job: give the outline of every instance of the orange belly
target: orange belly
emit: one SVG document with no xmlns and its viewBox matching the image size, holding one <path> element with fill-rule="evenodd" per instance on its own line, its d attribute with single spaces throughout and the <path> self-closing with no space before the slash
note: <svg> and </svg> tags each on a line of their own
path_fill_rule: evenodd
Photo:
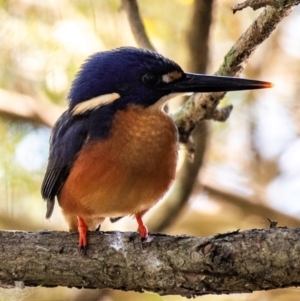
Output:
<svg viewBox="0 0 300 301">
<path fill-rule="evenodd" d="M 110 134 L 109 139 L 87 142 L 80 152 L 69 175 L 58 196 L 58 201 L 68 222 L 78 216 L 85 220 L 89 228 L 93 228 L 106 217 L 115 217 L 134 214 L 146 211 L 162 198 L 170 186 L 175 176 L 177 161 L 177 133 L 174 123 L 167 115 L 160 111 L 154 111 L 136 107 L 132 107 L 116 113 Z"/>
</svg>

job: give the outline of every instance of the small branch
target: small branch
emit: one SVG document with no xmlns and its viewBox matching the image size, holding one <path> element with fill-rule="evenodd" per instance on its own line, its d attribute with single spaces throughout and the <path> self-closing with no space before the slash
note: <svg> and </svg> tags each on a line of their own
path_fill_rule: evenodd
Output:
<svg viewBox="0 0 300 301">
<path fill-rule="evenodd" d="M 134 37 L 138 46 L 142 48 L 154 51 L 156 51 L 154 47 L 151 43 L 146 33 L 146 31 L 141 18 L 140 15 L 138 5 L 136 0 L 122 0 L 122 7 L 125 11 Z"/>
<path fill-rule="evenodd" d="M 299 0 L 252 0 L 248 0 L 233 6 L 232 9 L 233 13 L 235 13 L 240 10 L 242 10 L 248 7 L 250 7 L 254 10 L 260 9 L 260 8 L 268 6 L 271 6 L 277 9 L 280 9 L 294 6 L 299 4 L 300 2 Z"/>
<path fill-rule="evenodd" d="M 192 134 L 185 145 L 187 152 L 186 156 L 179 172 L 177 173 L 176 180 L 167 198 L 158 206 L 152 212 L 152 216 L 155 216 L 155 220 L 150 218 L 150 229 L 155 232 L 160 232 L 171 226 L 182 211 L 187 202 L 192 191 L 202 164 L 206 148 L 207 134 L 207 126 L 204 121 Z M 208 0 L 204 1 L 194 1 L 193 6 L 193 15 L 190 22 L 187 38 L 188 42 L 187 46 L 190 53 L 189 70 L 193 72 L 202 73 L 206 72 L 209 48 L 208 44 L 211 24 L 213 5 L 214 0 Z"/>
<path fill-rule="evenodd" d="M 7 117 L 17 119 L 25 120 L 44 125 L 48 127 L 52 127 L 60 115 L 63 111 L 63 108 L 53 104 L 46 102 L 39 101 L 27 95 L 21 94 L 0 89 L 0 114 Z"/>
<path fill-rule="evenodd" d="M 144 290 L 156 292 L 162 295 L 176 294 L 188 297 L 210 294 L 221 294 L 251 292 L 257 290 L 266 290 L 300 285 L 300 260 L 299 256 L 300 248 L 300 229 L 274 228 L 259 230 L 239 231 L 203 238 L 180 236 L 170 236 L 155 234 L 151 235 L 147 242 L 143 246 L 137 233 L 122 233 L 118 232 L 108 233 L 89 233 L 89 248 L 87 257 L 80 257 L 76 245 L 78 233 L 44 231 L 37 233 L 0 231 L 0 286 L 7 288 L 15 286 L 44 286 L 49 287 L 60 286 L 92 288 L 109 288 L 123 290 L 144 291 Z"/>
<path fill-rule="evenodd" d="M 269 37 L 269 36 L 281 20 L 291 12 L 292 8 L 289 6 L 278 10 L 272 7 L 268 7 L 264 10 L 247 30 L 237 41 L 235 44 L 226 55 L 222 64 L 216 74 L 220 75 L 233 76 L 240 74 L 249 58 L 260 44 Z M 173 114 L 173 118 L 178 127 L 181 141 L 184 142 L 188 141 L 188 137 L 199 121 L 206 119 L 215 119 L 215 111 L 220 101 L 224 96 L 226 92 L 219 92 L 215 93 L 194 94 L 177 113 Z"/>
<path fill-rule="evenodd" d="M 277 221 L 272 220 L 269 218 L 267 218 L 270 224 L 270 228 L 276 228 L 278 223 Z"/>
<path fill-rule="evenodd" d="M 210 183 L 204 182 L 202 187 L 203 192 L 209 195 L 209 197 L 213 199 L 219 201 L 220 205 L 225 207 L 229 204 L 237 207 L 240 209 L 244 217 L 251 216 L 258 216 L 262 218 L 269 217 L 269 218 L 278 220 L 282 224 L 287 225 L 291 227 L 300 227 L 300 220 L 290 215 L 283 213 L 265 205 L 262 201 L 253 197 L 243 197 L 228 190 L 223 187 L 218 183 Z"/>
</svg>

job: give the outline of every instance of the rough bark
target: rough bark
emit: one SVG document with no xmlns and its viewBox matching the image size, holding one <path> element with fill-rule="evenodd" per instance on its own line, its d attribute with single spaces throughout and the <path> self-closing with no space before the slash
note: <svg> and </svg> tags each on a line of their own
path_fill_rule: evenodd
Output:
<svg viewBox="0 0 300 301">
<path fill-rule="evenodd" d="M 233 13 L 234 13 L 239 10 L 242 10 L 248 7 L 250 7 L 254 10 L 267 6 L 271 6 L 277 9 L 280 9 L 284 7 L 294 6 L 299 4 L 299 0 L 248 0 L 241 3 L 239 3 L 233 6 L 232 9 Z"/>
<path fill-rule="evenodd" d="M 137 233 L 108 232 L 104 233 L 90 233 L 88 254 L 85 258 L 78 254 L 76 245 L 77 239 L 77 233 L 43 231 L 36 233 L 5 231 L 0 232 L 0 286 L 9 288 L 16 285 L 52 287 L 62 285 L 72 287 L 97 288 L 109 288 L 121 290 L 130 290 L 142 292 L 144 290 L 156 292 L 162 295 L 171 294 L 177 294 L 189 297 L 208 294 L 241 293 L 300 285 L 300 256 L 300 228 L 291 229 L 283 228 L 271 228 L 259 230 L 239 231 L 203 238 L 180 236 L 169 236 L 157 234 L 151 234 L 147 242 L 142 244 Z"/>
</svg>

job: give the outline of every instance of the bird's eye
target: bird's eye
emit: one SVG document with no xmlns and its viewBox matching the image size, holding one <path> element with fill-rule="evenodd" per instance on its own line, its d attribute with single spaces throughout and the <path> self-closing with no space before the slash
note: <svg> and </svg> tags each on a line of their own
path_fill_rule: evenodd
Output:
<svg viewBox="0 0 300 301">
<path fill-rule="evenodd" d="M 161 79 L 162 78 L 158 75 L 156 75 L 152 73 L 147 73 L 143 75 L 142 79 L 144 83 L 150 86 L 156 86 L 160 83 Z"/>
</svg>

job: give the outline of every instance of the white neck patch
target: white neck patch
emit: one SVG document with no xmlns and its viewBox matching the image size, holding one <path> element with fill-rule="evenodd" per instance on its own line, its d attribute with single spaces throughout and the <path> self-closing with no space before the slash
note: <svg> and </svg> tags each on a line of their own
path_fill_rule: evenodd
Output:
<svg viewBox="0 0 300 301">
<path fill-rule="evenodd" d="M 114 101 L 119 98 L 120 98 L 120 95 L 117 93 L 111 93 L 109 94 L 101 95 L 86 101 L 82 102 L 78 104 L 73 108 L 72 113 L 74 115 L 79 115 L 85 113 L 86 111 L 93 110 L 100 107 L 108 104 Z"/>
<path fill-rule="evenodd" d="M 190 94 L 191 93 L 185 92 L 180 92 L 176 93 L 171 93 L 162 97 L 155 103 L 148 108 L 153 111 L 162 110 L 164 106 L 167 102 L 169 100 L 173 98 L 178 96 L 182 96 Z"/>
</svg>

